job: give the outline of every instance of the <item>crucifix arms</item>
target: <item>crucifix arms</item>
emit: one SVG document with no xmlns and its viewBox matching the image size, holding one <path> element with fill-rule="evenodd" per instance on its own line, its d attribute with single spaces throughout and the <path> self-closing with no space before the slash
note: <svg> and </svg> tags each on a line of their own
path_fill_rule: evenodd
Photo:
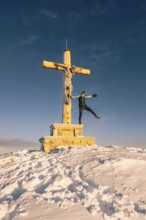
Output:
<svg viewBox="0 0 146 220">
<path fill-rule="evenodd" d="M 90 70 L 88 69 L 80 68 L 82 67 L 70 66 L 70 67 L 64 64 L 57 63 L 55 62 L 43 61 L 42 67 L 43 66 L 44 68 L 57 69 L 55 70 L 67 71 L 69 69 L 74 75 L 74 73 L 79 74 L 90 75 Z"/>
<path fill-rule="evenodd" d="M 71 66 L 70 69 L 67 65 L 58 63 L 54 63 L 57 67 L 61 67 L 64 68 L 65 73 L 66 71 L 66 76 L 71 77 L 76 73 L 76 67 L 75 66 Z"/>
</svg>

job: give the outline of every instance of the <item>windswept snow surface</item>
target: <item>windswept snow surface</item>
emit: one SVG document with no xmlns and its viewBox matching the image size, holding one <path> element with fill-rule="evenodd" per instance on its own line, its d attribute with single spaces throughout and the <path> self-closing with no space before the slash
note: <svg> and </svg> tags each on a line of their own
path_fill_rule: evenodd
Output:
<svg viewBox="0 0 146 220">
<path fill-rule="evenodd" d="M 38 151 L 29 151 L 25 150 L 6 154 L 0 156 L 0 220 L 34 220 L 50 220 L 76 220 L 74 219 L 86 220 L 142 220 L 146 219 L 146 149 L 110 146 L 112 147 L 103 147 L 93 146 L 91 147 L 78 147 L 70 148 L 60 147 L 50 154 Z"/>
</svg>

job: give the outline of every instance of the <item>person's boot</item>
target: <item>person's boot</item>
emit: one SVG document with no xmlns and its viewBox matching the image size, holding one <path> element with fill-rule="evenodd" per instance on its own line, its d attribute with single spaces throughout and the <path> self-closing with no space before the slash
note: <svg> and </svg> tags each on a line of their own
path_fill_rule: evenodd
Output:
<svg viewBox="0 0 146 220">
<path fill-rule="evenodd" d="M 95 118 L 100 119 L 100 117 L 96 115 Z"/>
</svg>

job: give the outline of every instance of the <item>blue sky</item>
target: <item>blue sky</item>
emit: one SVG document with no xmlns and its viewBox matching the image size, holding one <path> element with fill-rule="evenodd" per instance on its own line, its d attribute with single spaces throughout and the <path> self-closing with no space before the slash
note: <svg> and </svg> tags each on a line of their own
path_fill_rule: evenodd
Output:
<svg viewBox="0 0 146 220">
<path fill-rule="evenodd" d="M 22 146 L 26 147 L 30 146 L 38 148 L 39 144 L 38 139 L 43 136 L 49 135 L 49 127 L 53 122 L 61 123 L 62 107 L 62 82 L 63 76 L 62 72 L 42 68 L 42 61 L 47 60 L 63 63 L 63 53 L 65 49 L 65 39 L 68 39 L 68 47 L 71 51 L 72 57 L 72 64 L 78 66 L 82 66 L 91 70 L 91 75 L 87 76 L 75 75 L 73 79 L 74 95 L 79 94 L 83 89 L 88 94 L 98 93 L 98 97 L 87 101 L 88 105 L 94 109 L 101 117 L 100 121 L 95 119 L 90 113 L 85 111 L 83 117 L 84 131 L 84 135 L 95 136 L 99 145 L 111 145 L 146 146 L 146 88 L 145 84 L 146 80 L 146 2 L 142 0 L 64 0 L 57 1 L 52 0 L 8 0 L 0 0 L 0 70 L 0 98 L 1 102 L 0 115 L 0 147 L 5 147 Z M 78 105 L 77 100 L 73 100 L 73 123 L 78 123 Z"/>
</svg>

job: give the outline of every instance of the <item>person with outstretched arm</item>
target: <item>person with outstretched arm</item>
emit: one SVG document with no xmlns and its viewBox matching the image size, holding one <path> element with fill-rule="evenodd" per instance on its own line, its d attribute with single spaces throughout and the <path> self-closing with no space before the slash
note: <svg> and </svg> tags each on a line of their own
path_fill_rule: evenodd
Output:
<svg viewBox="0 0 146 220">
<path fill-rule="evenodd" d="M 86 101 L 84 101 L 88 98 L 97 97 L 97 94 L 89 95 L 87 96 L 85 93 L 85 91 L 82 91 L 80 95 L 76 96 L 72 96 L 71 98 L 76 99 L 78 99 L 79 103 L 79 124 L 81 124 L 83 110 L 86 110 L 92 113 L 95 117 L 95 118 L 100 119 L 100 118 L 90 107 L 86 105 Z"/>
</svg>

